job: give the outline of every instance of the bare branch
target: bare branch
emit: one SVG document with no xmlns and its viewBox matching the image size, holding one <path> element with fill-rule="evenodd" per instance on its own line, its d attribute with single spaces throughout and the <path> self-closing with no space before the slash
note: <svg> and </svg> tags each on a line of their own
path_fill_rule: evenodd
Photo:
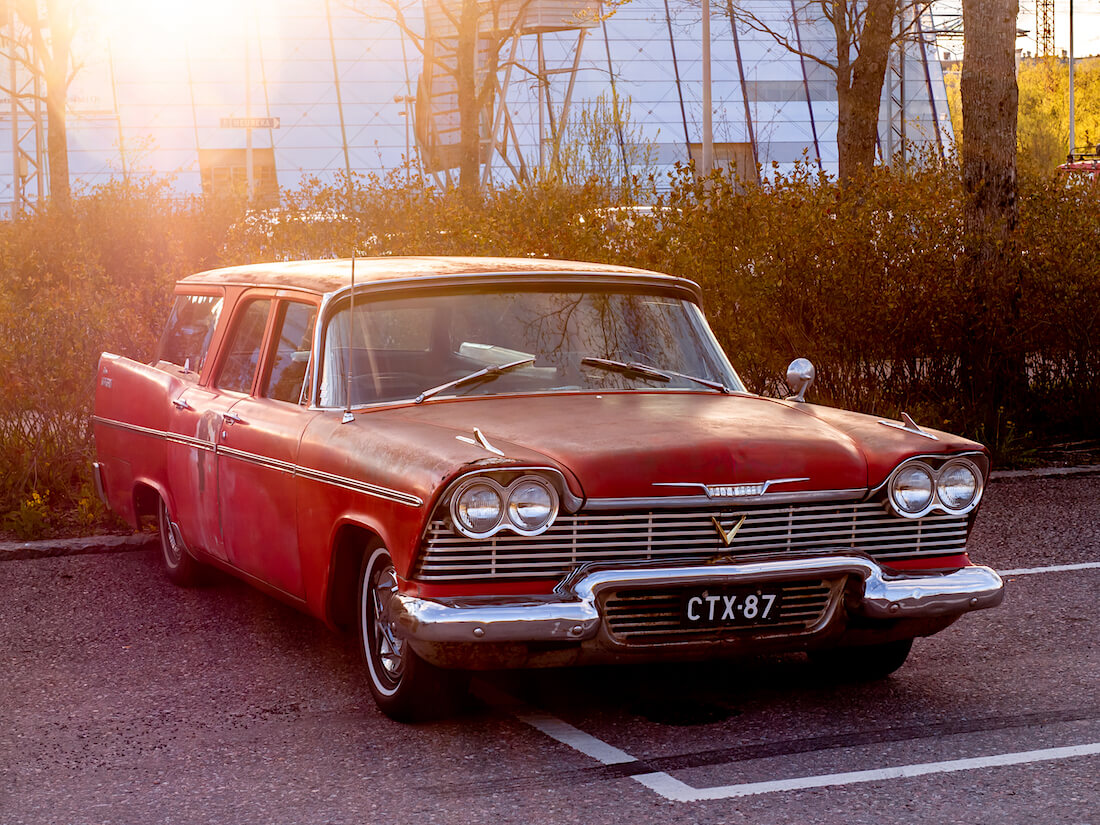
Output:
<svg viewBox="0 0 1100 825">
<path fill-rule="evenodd" d="M 412 43 L 419 52 L 424 53 L 424 37 L 409 25 L 404 10 L 397 0 L 376 0 L 390 9 L 392 15 L 381 16 L 362 9 L 357 0 L 345 0 L 344 6 L 351 11 L 369 20 L 392 23 L 396 24 L 401 31 Z"/>
<path fill-rule="evenodd" d="M 837 65 L 829 62 L 825 59 L 802 48 L 788 35 L 780 32 L 767 23 L 761 20 L 755 13 L 742 8 L 735 3 L 730 3 L 731 10 L 737 20 L 745 24 L 749 29 L 771 37 L 780 47 L 798 56 L 812 61 L 834 72 L 838 71 Z M 788 18 L 792 23 L 794 19 Z"/>
</svg>

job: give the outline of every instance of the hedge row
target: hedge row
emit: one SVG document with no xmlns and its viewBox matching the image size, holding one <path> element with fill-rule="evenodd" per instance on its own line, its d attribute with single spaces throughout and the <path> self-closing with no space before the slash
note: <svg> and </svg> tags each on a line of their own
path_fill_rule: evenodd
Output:
<svg viewBox="0 0 1100 825">
<path fill-rule="evenodd" d="M 148 359 L 167 309 L 172 281 L 198 269 L 266 259 L 382 254 L 446 254 L 544 256 L 631 264 L 687 276 L 703 285 L 710 322 L 743 378 L 755 391 L 778 393 L 785 365 L 795 355 L 813 359 L 820 377 L 815 399 L 892 417 L 906 410 L 920 422 L 967 433 L 993 444 L 1004 455 L 1045 437 L 1095 437 L 1100 373 L 1100 193 L 1086 185 L 1050 179 L 1023 181 L 1018 244 L 1008 252 L 1019 271 L 1007 284 L 967 269 L 957 169 L 930 166 L 905 173 L 879 169 L 859 185 L 842 189 L 808 171 L 749 187 L 717 175 L 703 187 L 686 172 L 658 188 L 646 180 L 615 189 L 657 205 L 650 213 L 614 210 L 631 202 L 596 183 L 580 188 L 544 183 L 493 190 L 477 202 L 403 178 L 359 179 L 334 187 L 313 184 L 285 194 L 278 216 L 247 213 L 242 202 L 174 201 L 161 184 L 110 186 L 76 200 L 74 215 L 46 214 L 0 226 L 0 511 L 6 531 L 29 535 L 58 527 L 58 504 L 70 522 L 100 518 L 86 473 L 92 452 L 88 420 L 97 355 L 103 349 Z"/>
</svg>

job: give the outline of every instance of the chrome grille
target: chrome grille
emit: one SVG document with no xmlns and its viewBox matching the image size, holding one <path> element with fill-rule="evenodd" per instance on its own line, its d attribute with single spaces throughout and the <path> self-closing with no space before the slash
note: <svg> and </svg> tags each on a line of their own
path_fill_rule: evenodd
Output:
<svg viewBox="0 0 1100 825">
<path fill-rule="evenodd" d="M 877 502 L 824 504 L 798 504 L 767 507 L 728 507 L 694 511 L 656 510 L 642 512 L 561 514 L 547 532 L 531 538 L 502 533 L 486 540 L 472 540 L 453 532 L 443 519 L 432 520 L 416 575 L 422 580 L 447 581 L 512 578 L 521 579 L 559 579 L 581 564 L 595 562 L 658 562 L 816 549 L 846 549 L 862 552 L 880 560 L 949 555 L 965 552 L 967 517 L 929 516 L 915 521 L 892 516 Z M 727 532 L 743 514 L 747 518 L 728 549 L 723 547 L 711 519 L 716 516 Z"/>
<path fill-rule="evenodd" d="M 608 631 L 620 641 L 682 641 L 745 634 L 771 633 L 777 631 L 788 633 L 810 630 L 822 620 L 834 594 L 839 588 L 839 583 L 825 580 L 782 583 L 768 590 L 781 592 L 778 620 L 753 626 L 747 625 L 725 628 L 713 626 L 694 626 L 684 623 L 681 618 L 684 590 L 642 589 L 617 592 L 606 598 L 602 609 Z"/>
</svg>

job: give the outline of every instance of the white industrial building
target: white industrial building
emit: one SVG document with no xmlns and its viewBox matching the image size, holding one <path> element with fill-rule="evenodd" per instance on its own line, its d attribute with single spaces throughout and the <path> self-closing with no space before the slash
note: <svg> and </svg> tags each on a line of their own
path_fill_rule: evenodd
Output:
<svg viewBox="0 0 1100 825">
<path fill-rule="evenodd" d="M 77 190 L 125 175 L 169 175 L 180 194 L 215 190 L 251 180 L 257 192 L 271 199 L 279 187 L 296 187 L 310 177 L 333 183 L 344 174 L 383 174 L 401 169 L 406 159 L 442 182 L 455 173 L 447 147 L 457 136 L 454 88 L 454 27 L 446 14 L 459 0 L 414 0 L 404 6 L 408 32 L 396 23 L 393 8 L 382 0 L 199 0 L 168 10 L 153 0 L 90 0 L 74 48 L 81 64 L 70 89 L 69 136 L 71 175 Z M 699 155 L 702 139 L 702 71 L 701 0 L 631 0 L 612 10 L 585 0 L 482 0 L 487 9 L 496 4 L 502 64 L 493 76 L 497 94 L 483 114 L 481 137 L 485 180 L 506 181 L 532 174 L 577 136 L 583 114 L 617 99 L 626 112 L 620 122 L 605 121 L 606 139 L 616 163 L 660 172 Z M 835 173 L 837 106 L 834 74 L 812 59 L 798 56 L 730 14 L 731 0 L 711 0 L 711 84 L 716 162 L 735 165 L 743 176 L 800 162 Z M 881 107 L 879 157 L 891 158 L 910 144 L 930 144 L 940 151 L 951 138 L 950 116 L 930 18 L 924 18 L 893 56 Z M 45 192 L 45 114 L 33 101 L 34 81 L 10 55 L 0 72 L 0 123 L 12 139 L 0 141 L 0 211 L 32 207 Z M 738 0 L 810 53 L 827 57 L 834 47 L 827 26 L 806 16 L 816 5 L 799 0 Z M 431 36 L 422 47 L 425 18 Z M 483 22 L 488 44 L 493 27 Z"/>
</svg>

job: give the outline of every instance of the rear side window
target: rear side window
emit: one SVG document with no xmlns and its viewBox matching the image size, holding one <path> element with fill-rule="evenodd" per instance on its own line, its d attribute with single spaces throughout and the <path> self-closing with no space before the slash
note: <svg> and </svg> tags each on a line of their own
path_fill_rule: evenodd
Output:
<svg viewBox="0 0 1100 825">
<path fill-rule="evenodd" d="M 222 306 L 222 298 L 216 296 L 182 295 L 177 297 L 160 343 L 158 360 L 167 362 L 197 373 L 201 371 Z"/>
<path fill-rule="evenodd" d="M 275 348 L 265 396 L 273 399 L 299 404 L 308 366 L 317 311 L 314 305 L 295 302 L 282 302 L 276 322 L 274 340 Z"/>
<path fill-rule="evenodd" d="M 219 388 L 235 392 L 246 393 L 250 392 L 259 362 L 271 300 L 256 300 L 248 303 L 241 312 L 235 314 L 235 324 L 225 351 L 225 357 L 218 375 L 217 384 Z"/>
</svg>

